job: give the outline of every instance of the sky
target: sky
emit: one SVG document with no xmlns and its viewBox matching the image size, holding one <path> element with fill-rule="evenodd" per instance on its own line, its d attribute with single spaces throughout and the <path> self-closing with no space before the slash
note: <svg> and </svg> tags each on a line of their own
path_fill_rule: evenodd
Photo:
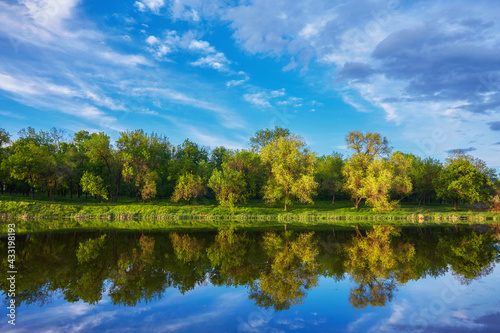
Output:
<svg viewBox="0 0 500 333">
<path fill-rule="evenodd" d="M 76 131 L 106 132 L 116 141 L 121 131 L 138 129 L 165 134 L 174 145 L 188 138 L 207 147 L 247 148 L 249 139 L 257 130 L 282 126 L 304 137 L 310 148 L 321 155 L 336 151 L 347 155 L 344 136 L 351 130 L 378 132 L 387 137 L 395 150 L 443 160 L 453 149 L 460 149 L 486 161 L 489 166 L 500 169 L 500 26 L 498 19 L 500 2 L 491 0 L 458 1 L 330 0 L 291 1 L 277 0 L 220 1 L 188 0 L 99 0 L 3 0 L 0 4 L 0 125 L 13 135 L 27 126 L 45 130 L 62 128 L 70 139 Z"/>
</svg>

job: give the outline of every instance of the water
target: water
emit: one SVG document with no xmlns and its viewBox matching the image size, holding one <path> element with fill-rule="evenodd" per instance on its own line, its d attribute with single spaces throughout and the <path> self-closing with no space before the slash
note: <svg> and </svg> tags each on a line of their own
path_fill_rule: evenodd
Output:
<svg viewBox="0 0 500 333">
<path fill-rule="evenodd" d="M 0 286 L 4 303 L 0 324 L 1 332 L 323 332 L 500 332 L 500 270 L 495 267 L 499 259 L 499 231 L 486 226 L 395 229 L 391 227 L 378 226 L 358 233 L 354 230 L 313 231 L 309 230 L 254 232 L 225 229 L 218 232 L 153 232 L 94 232 L 36 233 L 17 235 L 16 327 L 7 323 L 8 263 L 3 255 Z M 7 240 L 1 237 L 0 253 L 7 253 Z"/>
</svg>

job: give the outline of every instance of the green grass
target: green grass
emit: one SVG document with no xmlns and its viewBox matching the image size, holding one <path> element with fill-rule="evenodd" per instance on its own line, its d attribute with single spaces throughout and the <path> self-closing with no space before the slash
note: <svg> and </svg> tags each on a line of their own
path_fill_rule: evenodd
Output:
<svg viewBox="0 0 500 333">
<path fill-rule="evenodd" d="M 206 200 L 191 204 L 182 203 L 178 204 L 166 199 L 158 199 L 143 204 L 127 197 L 121 197 L 119 203 L 100 203 L 92 199 L 78 198 L 56 198 L 55 202 L 49 201 L 47 197 L 36 197 L 34 201 L 23 197 L 12 197 L 4 195 L 0 197 L 0 216 L 4 218 L 20 218 L 24 219 L 39 218 L 73 218 L 82 220 L 95 219 L 101 219 L 125 221 L 144 219 L 178 221 L 185 225 L 192 220 L 227 220 L 250 221 L 258 220 L 297 221 L 305 222 L 309 221 L 390 220 L 410 220 L 422 223 L 430 220 L 435 221 L 456 221 L 464 219 L 480 222 L 500 221 L 500 212 L 476 212 L 469 207 L 459 207 L 459 211 L 454 211 L 452 205 L 442 205 L 436 204 L 421 206 L 414 204 L 403 204 L 400 208 L 390 212 L 377 212 L 368 207 L 363 206 L 357 211 L 351 201 L 337 201 L 334 206 L 328 201 L 318 201 L 313 204 L 296 204 L 290 207 L 288 211 L 284 211 L 282 205 L 267 206 L 263 201 L 252 201 L 246 204 L 239 205 L 232 210 L 219 206 L 215 200 Z"/>
</svg>

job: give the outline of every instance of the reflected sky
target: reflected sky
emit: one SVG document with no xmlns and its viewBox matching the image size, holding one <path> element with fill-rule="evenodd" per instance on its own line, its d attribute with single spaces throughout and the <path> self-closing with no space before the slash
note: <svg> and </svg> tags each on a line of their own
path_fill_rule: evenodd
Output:
<svg viewBox="0 0 500 333">
<path fill-rule="evenodd" d="M 259 308 L 249 299 L 245 287 L 216 287 L 209 284 L 199 286 L 183 295 L 175 289 L 167 289 L 160 301 L 140 302 L 134 307 L 114 306 L 105 292 L 99 304 L 91 305 L 82 302 L 66 303 L 60 293 L 51 303 L 41 307 L 36 305 L 22 306 L 18 309 L 17 325 L 14 329 L 4 321 L 0 325 L 1 332 L 135 332 L 139 331 L 158 332 L 367 332 L 500 332 L 500 270 L 495 269 L 492 274 L 468 285 L 461 285 L 450 273 L 436 279 L 430 278 L 412 281 L 400 288 L 393 301 L 384 307 L 373 307 L 357 310 L 350 306 L 347 300 L 353 283 L 348 280 L 337 282 L 327 278 L 320 278 L 318 287 L 309 291 L 308 296 L 302 304 L 283 311 Z"/>
<path fill-rule="evenodd" d="M 360 332 L 500 332 L 500 271 L 496 266 L 498 258 L 497 232 L 480 233 L 470 229 L 409 229 L 396 232 L 391 229 L 376 228 L 360 236 L 353 232 L 337 232 L 334 239 L 328 233 L 239 233 L 225 230 L 218 233 L 179 234 L 95 234 L 83 233 L 35 235 L 19 242 L 20 270 L 18 285 L 22 292 L 23 303 L 17 308 L 16 327 L 8 325 L 6 315 L 0 323 L 0 332 Z M 362 279 L 367 293 L 379 290 L 372 287 L 381 281 L 393 287 L 393 297 L 381 303 L 369 302 L 357 307 L 350 298 Z M 95 292 L 82 291 L 82 286 L 100 289 L 99 276 L 103 278 L 101 298 L 94 305 Z M 371 269 L 365 263 L 394 262 L 385 269 Z M 251 297 L 256 288 L 265 301 L 271 294 L 271 305 Z M 277 307 L 273 302 L 281 304 L 293 296 L 297 298 L 284 307 Z M 360 256 L 356 265 L 349 263 L 353 256 Z M 287 281 L 296 287 L 287 290 Z M 408 254 L 408 265 L 401 257 Z M 266 279 L 272 282 L 266 286 L 261 282 Z M 308 287 L 306 281 L 315 282 Z M 53 262 L 60 266 L 48 266 Z M 281 276 L 289 279 L 281 282 Z"/>
</svg>

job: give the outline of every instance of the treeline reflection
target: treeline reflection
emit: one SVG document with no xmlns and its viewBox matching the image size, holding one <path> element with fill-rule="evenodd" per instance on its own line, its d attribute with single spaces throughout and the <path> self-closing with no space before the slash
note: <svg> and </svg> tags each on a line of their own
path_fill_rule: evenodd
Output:
<svg viewBox="0 0 500 333">
<path fill-rule="evenodd" d="M 44 304 L 51 301 L 55 292 L 61 292 L 68 302 L 82 301 L 95 305 L 106 292 L 114 304 L 132 306 L 142 301 L 152 301 L 160 299 L 167 288 L 175 288 L 183 293 L 208 283 L 218 286 L 246 286 L 250 298 L 260 307 L 284 310 L 304 301 L 308 290 L 317 286 L 319 277 L 325 277 L 340 281 L 349 278 L 354 284 L 350 291 L 349 302 L 354 307 L 383 306 L 392 300 L 398 288 L 409 281 L 430 277 L 438 277 L 450 271 L 463 285 L 492 273 L 495 263 L 499 261 L 498 230 L 477 230 L 473 228 L 422 228 L 400 229 L 390 226 L 378 226 L 362 232 L 332 230 L 311 232 L 298 231 L 241 232 L 231 228 L 213 232 L 183 233 L 134 233 L 128 232 L 86 233 L 81 232 L 36 234 L 17 237 L 17 291 L 16 304 Z M 0 287 L 6 294 L 8 263 L 4 256 L 2 262 Z M 2 238 L 0 251 L 6 253 L 7 242 Z"/>
</svg>

